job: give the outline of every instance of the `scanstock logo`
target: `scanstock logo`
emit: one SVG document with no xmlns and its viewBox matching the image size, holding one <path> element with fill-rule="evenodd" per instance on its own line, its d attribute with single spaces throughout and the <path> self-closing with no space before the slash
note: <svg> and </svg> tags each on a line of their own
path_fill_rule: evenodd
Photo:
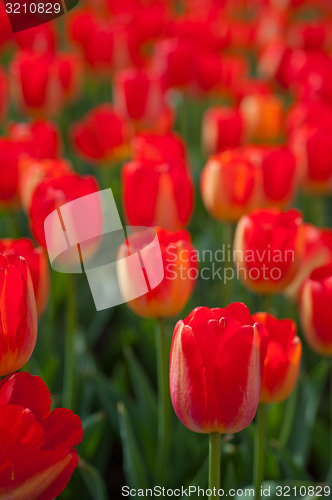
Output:
<svg viewBox="0 0 332 500">
<path fill-rule="evenodd" d="M 11 28 L 14 33 L 32 28 L 53 20 L 63 15 L 75 7 L 79 2 L 79 0 L 3 0 L 3 3 L 10 22 Z"/>
</svg>

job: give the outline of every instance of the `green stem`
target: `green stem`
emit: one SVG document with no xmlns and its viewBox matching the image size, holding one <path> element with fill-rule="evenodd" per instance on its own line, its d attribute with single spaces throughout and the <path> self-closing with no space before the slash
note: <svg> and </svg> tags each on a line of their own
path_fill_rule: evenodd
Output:
<svg viewBox="0 0 332 500">
<path fill-rule="evenodd" d="M 170 436 L 169 435 L 170 407 L 169 378 L 169 351 L 166 330 L 165 320 L 162 318 L 159 319 L 159 327 L 157 333 L 157 363 L 158 385 L 158 439 L 157 462 L 157 478 L 160 484 L 163 482 L 165 474 L 167 470 L 168 450 Z"/>
<path fill-rule="evenodd" d="M 261 296 L 262 308 L 262 312 L 266 312 L 271 313 L 272 303 L 272 295 L 268 294 L 264 294 L 262 295 Z"/>
<path fill-rule="evenodd" d="M 256 500 L 261 500 L 261 487 L 264 477 L 264 449 L 265 439 L 266 417 L 266 404 L 259 404 L 257 415 L 256 433 L 255 442 L 254 470 L 255 497 Z"/>
<path fill-rule="evenodd" d="M 63 401 L 63 406 L 70 409 L 74 409 L 75 379 L 75 342 L 76 324 L 77 320 L 76 315 L 75 284 L 74 276 L 69 273 L 68 278 L 67 317 L 67 330 L 65 334 L 65 349 L 64 372 Z"/>
<path fill-rule="evenodd" d="M 215 487 L 214 495 L 213 493 L 212 498 L 219 498 L 218 491 L 220 488 L 220 458 L 221 436 L 219 433 L 211 433 L 209 436 L 209 488 L 213 491 Z"/>
<path fill-rule="evenodd" d="M 289 438 L 291 434 L 292 429 L 295 415 L 297 400 L 298 389 L 298 385 L 296 385 L 292 393 L 287 400 L 285 409 L 284 413 L 283 424 L 280 432 L 279 439 L 280 444 L 282 447 L 286 447 Z"/>
</svg>

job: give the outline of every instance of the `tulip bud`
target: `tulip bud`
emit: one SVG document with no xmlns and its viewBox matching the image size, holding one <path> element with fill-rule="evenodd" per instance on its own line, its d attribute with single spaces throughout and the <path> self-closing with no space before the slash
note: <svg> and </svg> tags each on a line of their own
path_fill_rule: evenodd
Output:
<svg viewBox="0 0 332 500">
<path fill-rule="evenodd" d="M 303 248 L 303 240 L 302 215 L 296 210 L 291 210 L 284 212 L 276 208 L 261 210 L 256 210 L 242 217 L 237 225 L 234 243 L 234 253 L 239 275 L 244 285 L 250 289 L 263 294 L 271 294 L 281 292 L 293 279 L 299 267 Z"/>
<path fill-rule="evenodd" d="M 133 161 L 124 165 L 122 172 L 123 198 L 123 205 L 127 221 L 133 226 L 153 226 L 157 225 L 173 231 L 184 228 L 188 223 L 193 207 L 194 192 L 192 179 L 187 166 L 182 159 L 171 161 Z"/>
<path fill-rule="evenodd" d="M 299 302 L 301 323 L 306 340 L 314 351 L 321 355 L 332 356 L 332 263 L 328 265 L 315 269 L 307 280 L 305 280 L 301 288 Z"/>
<path fill-rule="evenodd" d="M 176 324 L 174 331 L 170 357 L 170 390 L 173 407 L 180 421 L 190 430 L 201 433 L 233 433 L 241 431 L 250 424 L 254 417 L 260 397 L 263 366 L 266 352 L 267 335 L 264 327 L 252 319 L 248 309 L 244 304 L 234 303 L 223 309 L 217 308 L 198 307 L 192 311 L 190 315 Z"/>
<path fill-rule="evenodd" d="M 0 369 L 0 377 L 18 370 L 29 360 L 36 344 L 37 334 L 37 317 L 36 304 L 33 286 L 27 263 L 25 259 L 16 255 L 12 255 L 0 254 L 0 295 L 1 299 L 0 312 L 0 332 L 1 346 Z"/>
<path fill-rule="evenodd" d="M 22 238 L 17 240 L 9 239 L 0 240 L 0 253 L 12 256 L 14 255 L 23 257 L 27 262 L 33 285 L 37 307 L 37 311 L 39 316 L 43 313 L 47 303 L 49 292 L 49 273 L 46 255 L 43 249 L 39 247 L 34 247 L 33 242 L 25 238 Z"/>
<path fill-rule="evenodd" d="M 217 219 L 232 222 L 238 221 L 242 215 L 260 205 L 259 177 L 260 175 L 259 169 L 250 163 L 240 152 L 226 151 L 222 153 L 211 157 L 203 170 L 201 178 L 201 191 L 204 204 L 209 213 Z"/>
<path fill-rule="evenodd" d="M 252 316 L 254 321 L 263 325 L 267 331 L 268 337 L 267 353 L 265 358 L 260 399 L 260 403 L 275 403 L 284 401 L 292 392 L 297 382 L 300 366 L 302 350 L 302 345 L 298 336 L 296 336 L 296 323 L 289 319 L 279 320 L 273 316 L 267 313 L 257 313 Z"/>
<path fill-rule="evenodd" d="M 243 126 L 242 118 L 237 109 L 223 107 L 208 109 L 204 115 L 202 125 L 202 143 L 204 151 L 208 155 L 215 154 L 224 150 L 234 148 L 239 146 L 242 140 Z"/>
<path fill-rule="evenodd" d="M 275 142 L 281 136 L 283 125 L 283 114 L 284 112 L 281 100 L 276 96 L 272 94 L 268 95 L 255 95 L 244 97 L 240 105 L 240 112 L 244 121 L 244 133 L 249 141 Z"/>
<path fill-rule="evenodd" d="M 158 286 L 152 289 L 147 293 L 133 300 L 128 301 L 127 304 L 137 315 L 144 317 L 152 317 L 157 318 L 174 316 L 180 312 L 185 306 L 189 299 L 198 276 L 197 263 L 197 259 L 194 247 L 192 246 L 190 234 L 186 231 L 178 231 L 173 233 L 164 229 L 156 228 L 159 243 L 162 257 L 164 277 Z M 131 251 L 129 255 L 134 251 L 135 245 L 135 237 L 139 239 L 139 234 L 128 237 L 129 242 L 120 246 L 118 256 L 118 262 L 120 265 L 118 274 L 121 291 L 124 298 L 138 295 L 133 293 L 135 285 L 135 279 L 131 274 L 127 258 L 128 256 L 128 247 Z M 151 269 L 156 268 L 151 261 L 151 255 L 149 255 Z"/>
</svg>

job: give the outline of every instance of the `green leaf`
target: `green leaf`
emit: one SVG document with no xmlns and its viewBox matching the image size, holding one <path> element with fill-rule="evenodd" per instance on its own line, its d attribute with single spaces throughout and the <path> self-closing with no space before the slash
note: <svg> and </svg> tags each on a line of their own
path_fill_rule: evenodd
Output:
<svg viewBox="0 0 332 500">
<path fill-rule="evenodd" d="M 118 403 L 118 410 L 120 425 L 120 432 L 122 444 L 124 460 L 124 467 L 126 479 L 129 485 L 134 488 L 147 488 L 149 485 L 147 470 L 144 461 L 137 443 L 134 431 L 126 408 L 123 402 Z"/>
<path fill-rule="evenodd" d="M 100 442 L 103 437 L 105 428 L 105 412 L 99 412 L 94 414 L 93 414 L 83 420 L 82 422 L 84 434 L 83 440 L 78 449 L 80 454 L 88 461 L 92 461 L 96 454 Z"/>
<path fill-rule="evenodd" d="M 149 419 L 149 423 L 156 428 L 158 411 L 157 406 L 157 398 L 152 386 L 141 365 L 138 361 L 131 349 L 126 349 L 125 354 L 127 361 L 131 380 L 137 401 L 141 412 L 145 419 Z"/>
<path fill-rule="evenodd" d="M 108 500 L 107 486 L 102 476 L 98 470 L 90 464 L 80 459 L 79 464 L 79 470 L 93 500 Z"/>
</svg>

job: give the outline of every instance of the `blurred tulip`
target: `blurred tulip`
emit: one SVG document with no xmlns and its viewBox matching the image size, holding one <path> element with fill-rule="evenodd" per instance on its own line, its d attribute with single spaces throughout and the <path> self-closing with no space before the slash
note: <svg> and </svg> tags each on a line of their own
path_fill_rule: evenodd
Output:
<svg viewBox="0 0 332 500">
<path fill-rule="evenodd" d="M 113 160 L 118 160 L 122 159 L 128 155 L 129 149 L 130 127 L 122 117 L 116 113 L 111 105 L 107 104 L 101 104 L 86 114 L 81 121 L 77 122 L 72 126 L 71 133 L 71 138 L 74 145 L 79 154 L 88 161 L 98 162 L 105 165 Z"/>
<path fill-rule="evenodd" d="M 82 177 L 74 173 L 70 173 L 56 178 L 52 177 L 43 181 L 38 184 L 33 193 L 29 209 L 30 226 L 33 234 L 38 243 L 44 248 L 46 247 L 44 228 L 44 222 L 47 216 L 53 211 L 59 208 L 64 204 L 89 194 L 99 191 L 99 187 L 95 178 L 91 176 Z"/>
<path fill-rule="evenodd" d="M 22 153 L 27 155 L 34 159 L 55 158 L 59 157 L 63 149 L 61 134 L 57 125 L 51 121 L 41 120 L 36 120 L 24 123 L 18 122 L 9 124 L 9 138 L 20 145 Z"/>
<path fill-rule="evenodd" d="M 36 26 L 32 29 L 27 29 L 17 32 L 13 34 L 13 38 L 18 46 L 21 50 L 35 52 L 41 54 L 49 53 L 50 54 L 54 54 L 56 48 L 57 42 L 57 38 L 56 31 L 54 23 L 47 23 Z"/>
<path fill-rule="evenodd" d="M 204 151 L 208 155 L 215 154 L 224 150 L 234 148 L 239 146 L 242 140 L 243 132 L 243 122 L 239 110 L 225 107 L 208 108 L 203 117 L 202 126 L 202 143 Z"/>
<path fill-rule="evenodd" d="M 0 154 L 1 158 L 0 173 L 0 206 L 2 205 L 6 207 L 13 207 L 17 206 L 19 202 L 18 193 L 19 162 L 19 160 L 21 151 L 20 146 L 13 141 L 7 138 L 0 138 Z"/>
<path fill-rule="evenodd" d="M 27 157 L 23 157 L 19 163 L 19 192 L 21 203 L 25 211 L 28 212 L 30 207 L 32 197 L 37 186 L 44 181 L 61 177 L 72 172 L 72 168 L 70 163 L 61 159 L 56 159 L 50 160 L 46 159 L 42 160 L 37 160 Z"/>
<path fill-rule="evenodd" d="M 0 253 L 10 256 L 14 256 L 23 257 L 27 262 L 33 285 L 37 307 L 37 311 L 39 316 L 44 312 L 48 299 L 50 286 L 48 264 L 46 255 L 43 249 L 39 247 L 34 247 L 33 243 L 31 240 L 24 238 L 15 240 L 11 239 L 4 239 L 0 240 Z"/>
<path fill-rule="evenodd" d="M 303 188 L 309 192 L 324 195 L 332 192 L 332 131 L 326 127 L 317 127 L 303 126 L 292 133 L 289 143 L 297 159 L 298 168 Z"/>
<path fill-rule="evenodd" d="M 270 314 L 266 313 L 257 313 L 252 316 L 254 321 L 263 325 L 268 333 L 268 342 L 267 353 L 265 358 L 260 399 L 260 403 L 276 403 L 284 401 L 292 392 L 297 382 L 300 366 L 302 350 L 302 345 L 298 336 L 296 336 L 296 323 L 290 319 L 279 320 Z"/>
<path fill-rule="evenodd" d="M 313 270 L 326 264 L 332 261 L 332 230 L 328 229 L 321 229 L 309 224 L 303 224 L 303 234 L 304 244 L 303 253 L 301 257 L 299 269 L 294 279 L 284 291 L 285 295 L 295 300 L 298 298 L 300 288 L 304 280 L 308 278 Z"/>
<path fill-rule="evenodd" d="M 220 91 L 220 87 L 222 83 L 223 71 L 221 55 L 212 51 L 202 50 L 197 50 L 193 61 L 194 67 L 194 72 L 193 76 L 194 84 L 194 88 L 200 93 L 204 93 Z"/>
<path fill-rule="evenodd" d="M 170 359 L 170 390 L 173 407 L 180 421 L 192 431 L 202 433 L 233 433 L 241 431 L 250 424 L 255 415 L 260 395 L 263 366 L 266 352 L 267 335 L 264 327 L 253 321 L 246 306 L 240 303 L 233 303 L 224 309 L 218 308 L 196 307 L 186 319 L 178 321 L 174 331 Z"/>
<path fill-rule="evenodd" d="M 7 377 L 0 382 L 0 440 L 1 444 L 0 459 L 0 500 L 51 500 L 59 495 L 65 488 L 78 463 L 77 451 L 73 448 L 82 441 L 82 425 L 79 417 L 70 410 L 62 408 L 56 408 L 51 413 L 51 397 L 46 385 L 41 378 L 21 371 Z"/>
<path fill-rule="evenodd" d="M 332 107 L 327 106 L 327 104 L 319 100 L 315 100 L 313 101 L 304 101 L 295 103 L 291 108 L 288 114 L 286 122 L 286 127 L 288 135 L 295 131 L 303 126 L 309 126 L 327 128 L 332 128 Z"/>
<path fill-rule="evenodd" d="M 167 107 L 160 77 L 151 71 L 130 68 L 125 70 L 120 71 L 115 75 L 114 84 L 114 103 L 115 109 L 120 115 L 133 121 L 139 127 L 151 127 L 156 130 L 156 125 L 160 120 L 164 112 Z"/>
<path fill-rule="evenodd" d="M 246 287 L 261 294 L 272 294 L 280 292 L 285 289 L 294 278 L 299 268 L 303 245 L 303 228 L 301 213 L 295 210 L 291 210 L 284 212 L 276 208 L 270 208 L 262 210 L 256 210 L 242 217 L 237 225 L 234 243 L 234 255 L 239 276 Z"/>
<path fill-rule="evenodd" d="M 284 112 L 282 102 L 277 96 L 272 94 L 268 95 L 257 95 L 246 96 L 241 102 L 240 107 L 240 112 L 243 118 L 244 124 L 244 133 L 249 141 L 264 142 L 273 142 L 279 139 L 283 131 L 283 114 Z"/>
<path fill-rule="evenodd" d="M 45 116 L 59 114 L 64 105 L 76 97 L 78 92 L 81 73 L 81 67 L 80 60 L 74 55 L 68 54 L 58 54 L 55 56 L 48 54 L 36 54 L 28 52 L 19 52 L 11 63 L 10 74 L 18 105 L 23 111 L 33 115 L 40 115 Z"/>
<path fill-rule="evenodd" d="M 127 305 L 138 315 L 144 317 L 162 318 L 176 315 L 184 308 L 189 299 L 195 284 L 198 275 L 197 262 L 197 258 L 194 247 L 192 246 L 190 234 L 186 231 L 181 231 L 171 232 L 164 229 L 156 228 L 158 238 L 161 251 L 164 274 L 164 278 L 158 286 L 152 289 L 146 294 L 135 299 L 127 301 Z M 125 298 L 133 296 L 132 291 L 135 284 L 129 268 L 125 258 L 135 250 L 135 238 L 139 238 L 139 234 L 135 236 L 135 234 L 128 237 L 128 242 L 120 246 L 118 256 L 118 262 L 122 263 L 119 269 L 119 281 L 122 294 Z M 153 262 L 152 264 L 150 255 L 150 268 L 154 269 Z"/>
<path fill-rule="evenodd" d="M 314 351 L 321 355 L 332 356 L 332 263 L 328 265 L 315 269 L 307 280 L 305 280 L 301 288 L 299 302 L 301 323 L 306 340 Z"/>
<path fill-rule="evenodd" d="M 150 132 L 140 133 L 135 135 L 131 142 L 132 153 L 133 159 L 142 162 L 149 161 L 153 162 L 174 161 L 180 160 L 185 161 L 187 160 L 187 154 L 185 144 L 181 136 L 173 132 L 168 132 L 163 134 L 159 134 Z"/>
<path fill-rule="evenodd" d="M 154 49 L 153 62 L 153 67 L 157 73 L 161 75 L 161 79 L 163 83 L 164 88 L 171 88 L 188 89 L 193 81 L 193 60 L 192 55 L 195 45 L 186 39 L 178 38 L 172 38 L 170 39 L 164 39 L 157 42 Z"/>
<path fill-rule="evenodd" d="M 252 209 L 260 205 L 259 176 L 259 171 L 256 167 L 240 154 L 232 151 L 226 151 L 210 158 L 203 170 L 200 183 L 202 198 L 205 206 L 209 213 L 218 220 L 222 220 L 230 222 L 236 222 L 243 215 Z"/>
<path fill-rule="evenodd" d="M 35 346 L 37 337 L 37 317 L 36 304 L 33 286 L 27 263 L 25 259 L 16 255 L 12 255 L 0 254 L 0 295 L 1 299 L 0 310 L 0 337 L 1 345 L 0 368 L 0 377 L 18 370 L 28 361 L 31 356 Z"/>
<path fill-rule="evenodd" d="M 262 172 L 263 194 L 263 205 L 268 206 L 273 206 L 283 208 L 291 204 L 295 196 L 298 185 L 298 174 L 297 170 L 296 159 L 292 152 L 287 147 L 276 147 L 272 148 L 267 148 L 263 151 L 261 167 Z"/>
<path fill-rule="evenodd" d="M 122 192 L 123 204 L 126 218 L 131 226 L 160 226 L 172 231 L 183 228 L 187 225 L 193 209 L 194 197 L 194 191 L 193 182 L 188 167 L 182 159 L 178 159 L 170 161 L 164 159 L 159 161 L 133 161 L 124 165 L 122 172 Z"/>
</svg>

